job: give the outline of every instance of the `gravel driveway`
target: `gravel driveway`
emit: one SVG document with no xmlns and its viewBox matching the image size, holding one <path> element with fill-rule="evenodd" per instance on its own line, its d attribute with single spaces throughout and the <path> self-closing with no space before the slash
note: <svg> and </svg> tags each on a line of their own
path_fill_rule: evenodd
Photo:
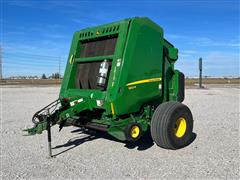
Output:
<svg viewBox="0 0 240 180">
<path fill-rule="evenodd" d="M 48 159 L 47 142 L 46 132 L 41 135 L 31 136 L 24 136 L 21 130 L 30 125 L 32 114 L 58 97 L 59 87 L 0 87 L 2 95 L 0 100 L 1 102 L 1 147 L 0 145 L 1 172 L 0 179 L 106 179 L 155 179 L 166 178 L 191 179 L 222 178 L 239 179 L 239 98 L 240 92 L 238 88 L 214 88 L 201 90 L 197 89 L 187 89 L 184 103 L 188 105 L 192 111 L 194 118 L 194 131 L 197 135 L 195 140 L 188 146 L 179 150 L 167 150 L 157 147 L 151 140 L 151 136 L 148 134 L 141 140 L 135 144 L 128 144 L 117 141 L 104 133 L 84 132 L 75 127 L 65 127 L 59 134 L 57 126 L 52 128 L 53 140 L 53 153 L 57 158 Z"/>
</svg>

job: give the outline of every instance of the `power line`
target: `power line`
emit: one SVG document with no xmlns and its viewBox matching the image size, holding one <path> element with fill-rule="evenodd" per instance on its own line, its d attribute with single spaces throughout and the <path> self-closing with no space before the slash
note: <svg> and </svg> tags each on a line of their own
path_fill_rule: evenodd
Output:
<svg viewBox="0 0 240 180">
<path fill-rule="evenodd" d="M 60 66 L 57 64 L 53 64 L 47 63 L 49 64 L 41 63 L 34 63 L 20 62 L 15 62 L 17 63 L 13 62 L 14 63 L 10 62 L 4 62 L 3 65 L 6 66 L 4 65 L 10 66 L 8 65 L 13 66 L 13 65 L 18 66 L 18 65 L 21 66 L 31 66 L 32 68 L 40 66 L 45 67 L 54 67 L 58 68 Z"/>
<path fill-rule="evenodd" d="M 60 75 L 64 73 L 60 71 L 63 71 L 62 66 L 65 66 L 66 61 L 62 61 L 63 58 L 60 56 L 52 56 L 35 54 L 27 53 L 7 52 L 2 53 L 0 50 L 0 55 L 1 59 L 0 64 L 1 66 L 4 65 L 4 69 L 8 77 L 11 73 L 12 75 L 21 74 L 26 74 L 26 73 L 30 75 L 32 74 L 47 73 L 54 73 L 58 72 L 59 78 L 63 77 Z M 2 62 L 2 58 L 4 58 L 4 62 Z"/>
<path fill-rule="evenodd" d="M 3 77 L 2 72 L 2 49 L 0 45 L 0 79 L 4 78 Z"/>
<path fill-rule="evenodd" d="M 34 61 L 38 62 L 36 61 L 44 62 L 42 63 L 47 62 L 54 62 L 58 63 L 59 59 L 53 59 L 39 58 L 27 57 L 13 56 L 8 56 L 4 55 L 3 57 L 8 60 L 13 60 L 11 59 L 18 60 L 18 59 L 21 60 Z"/>
<path fill-rule="evenodd" d="M 49 61 L 51 62 L 45 61 L 31 61 L 33 60 L 27 61 L 22 61 L 18 60 L 14 59 L 16 60 L 10 60 L 12 61 L 8 60 L 9 61 L 3 60 L 5 61 L 1 64 L 18 64 L 33 65 L 38 65 L 47 66 L 45 67 L 50 66 L 56 66 L 56 68 L 59 64 L 59 62 L 61 66 L 66 64 L 63 62 L 55 61 L 57 62 L 53 62 Z"/>
<path fill-rule="evenodd" d="M 61 57 L 59 57 L 59 80 L 61 77 Z"/>
<path fill-rule="evenodd" d="M 60 57 L 58 56 L 54 56 L 42 55 L 38 54 L 24 53 L 20 52 L 22 53 L 16 53 L 6 52 L 4 54 L 8 55 L 7 54 L 9 55 L 20 56 L 18 55 L 23 56 L 32 56 L 39 57 L 52 58 L 57 59 Z"/>
</svg>

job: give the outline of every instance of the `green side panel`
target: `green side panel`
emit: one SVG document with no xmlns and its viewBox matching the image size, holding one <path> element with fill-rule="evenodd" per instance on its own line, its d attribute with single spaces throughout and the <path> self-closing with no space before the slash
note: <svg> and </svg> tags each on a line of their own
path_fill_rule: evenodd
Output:
<svg viewBox="0 0 240 180">
<path fill-rule="evenodd" d="M 169 96 L 169 100 L 173 101 L 177 101 L 182 102 L 184 99 L 184 75 L 177 70 L 174 70 L 174 73 L 170 82 L 170 86 L 169 91 L 170 91 Z M 183 77 L 180 76 L 182 75 Z"/>
<path fill-rule="evenodd" d="M 177 60 L 178 56 L 178 49 L 173 47 L 169 49 L 169 58 L 172 60 Z"/>
<path fill-rule="evenodd" d="M 121 72 L 119 77 L 120 79 L 119 85 L 122 89 L 121 93 L 114 102 L 116 114 L 118 115 L 136 112 L 140 110 L 141 106 L 146 103 L 156 100 L 160 102 L 160 97 L 162 96 L 161 85 L 162 82 L 159 79 L 158 81 L 142 83 L 131 86 L 126 85 L 133 82 L 144 80 L 142 81 L 157 78 L 162 78 L 162 71 L 163 43 L 163 30 L 157 25 L 147 18 L 136 18 L 133 19 L 129 28 L 128 37 L 123 58 L 124 64 L 122 67 Z"/>
</svg>

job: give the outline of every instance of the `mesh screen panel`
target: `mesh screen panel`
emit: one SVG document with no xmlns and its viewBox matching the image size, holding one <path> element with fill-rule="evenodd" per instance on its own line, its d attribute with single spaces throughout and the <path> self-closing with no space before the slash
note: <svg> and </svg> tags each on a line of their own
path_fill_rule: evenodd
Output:
<svg viewBox="0 0 240 180">
<path fill-rule="evenodd" d="M 99 61 L 95 62 L 87 62 L 79 63 L 77 66 L 76 80 L 75 83 L 76 88 L 83 89 L 102 89 L 101 87 L 97 86 L 97 78 L 99 71 L 100 65 L 102 62 L 103 61 Z M 110 61 L 110 66 L 108 72 L 110 72 L 111 68 L 111 63 Z M 109 76 L 109 73 L 108 74 Z"/>
<path fill-rule="evenodd" d="M 94 41 L 86 42 L 82 42 L 81 50 L 80 53 L 80 57 L 91 57 L 98 56 L 113 55 L 114 53 L 117 40 L 117 37 L 113 37 L 109 38 L 109 37 L 106 39 L 99 39 Z"/>
</svg>

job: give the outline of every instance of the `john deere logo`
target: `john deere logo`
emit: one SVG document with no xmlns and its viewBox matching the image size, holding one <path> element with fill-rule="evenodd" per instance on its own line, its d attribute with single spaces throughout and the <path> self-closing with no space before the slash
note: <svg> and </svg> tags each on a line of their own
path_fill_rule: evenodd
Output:
<svg viewBox="0 0 240 180">
<path fill-rule="evenodd" d="M 97 30 L 96 35 L 99 35 L 100 33 L 100 31 L 98 31 Z"/>
</svg>

